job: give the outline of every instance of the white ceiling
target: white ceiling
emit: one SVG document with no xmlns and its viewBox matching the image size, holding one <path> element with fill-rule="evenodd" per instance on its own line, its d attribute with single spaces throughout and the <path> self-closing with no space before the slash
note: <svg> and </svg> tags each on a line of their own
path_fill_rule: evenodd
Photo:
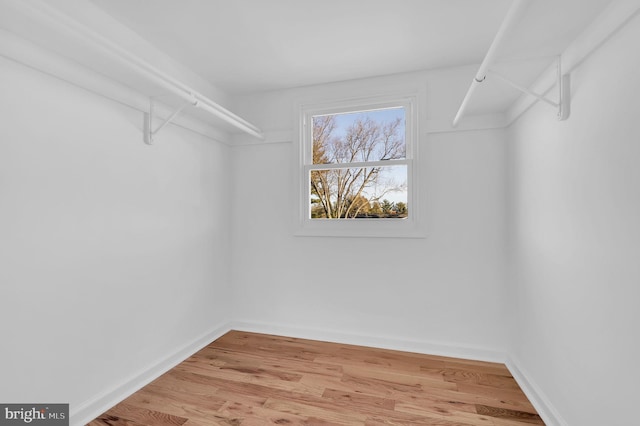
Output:
<svg viewBox="0 0 640 426">
<path fill-rule="evenodd" d="M 220 88 L 232 94 L 279 89 L 412 71 L 479 63 L 484 56 L 510 4 L 510 0 L 182 0 L 90 0 L 95 4 L 169 55 Z M 500 52 L 502 67 L 511 68 L 525 80 L 533 79 L 609 4 L 612 0 L 532 0 L 523 19 Z"/>
</svg>

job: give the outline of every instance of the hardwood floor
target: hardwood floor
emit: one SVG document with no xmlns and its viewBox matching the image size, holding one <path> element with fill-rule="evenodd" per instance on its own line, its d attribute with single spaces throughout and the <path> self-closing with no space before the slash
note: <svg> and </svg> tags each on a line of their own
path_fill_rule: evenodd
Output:
<svg viewBox="0 0 640 426">
<path fill-rule="evenodd" d="M 215 425 L 352 425 L 519 426 L 544 424 L 504 365 L 274 336 L 233 331 L 223 336 L 144 388 L 91 422 L 91 426 L 107 425 L 152 426 L 177 425 L 192 426 Z"/>
</svg>

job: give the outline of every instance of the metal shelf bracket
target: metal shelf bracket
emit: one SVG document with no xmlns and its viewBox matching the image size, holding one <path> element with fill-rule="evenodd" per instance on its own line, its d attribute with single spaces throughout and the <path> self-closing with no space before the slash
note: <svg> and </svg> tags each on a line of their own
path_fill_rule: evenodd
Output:
<svg viewBox="0 0 640 426">
<path fill-rule="evenodd" d="M 492 70 L 489 70 L 492 76 L 496 77 L 518 90 L 537 99 L 550 105 L 558 110 L 557 116 L 559 121 L 564 121 L 569 117 L 570 111 L 570 74 L 562 74 L 561 57 L 558 57 L 557 68 L 558 103 L 552 100 L 543 95 L 536 93 L 525 87 L 515 82 L 501 74 Z"/>
<path fill-rule="evenodd" d="M 514 0 L 511 5 L 487 53 L 474 77 L 460 106 L 452 122 L 452 127 L 455 128 L 464 114 L 468 104 L 478 86 L 484 82 L 488 73 L 499 78 L 519 90 L 558 109 L 558 119 L 562 121 L 568 119 L 570 112 L 570 74 L 563 74 L 561 67 L 561 57 L 558 57 L 557 70 L 558 102 L 555 102 L 542 95 L 536 93 L 491 70 L 491 67 L 495 62 L 498 49 L 515 25 L 521 18 L 531 0 Z"/>
<path fill-rule="evenodd" d="M 168 124 L 172 122 L 187 106 L 197 106 L 198 102 L 197 100 L 184 104 L 177 109 L 154 130 L 153 131 L 154 109 L 155 100 L 152 96 L 150 99 L 149 113 L 143 113 L 143 128 L 144 142 L 149 145 L 154 144 L 154 136 Z"/>
</svg>

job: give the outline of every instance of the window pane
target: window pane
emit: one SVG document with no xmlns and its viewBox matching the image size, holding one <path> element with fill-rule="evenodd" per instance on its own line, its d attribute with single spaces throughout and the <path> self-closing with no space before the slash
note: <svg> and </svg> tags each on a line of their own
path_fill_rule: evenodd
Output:
<svg viewBox="0 0 640 426">
<path fill-rule="evenodd" d="M 359 219 L 376 218 L 404 218 L 408 216 L 407 194 L 408 170 L 406 165 L 359 168 L 344 168 L 324 170 L 310 170 L 310 216 L 314 219 L 348 219 L 355 218 Z"/>
<path fill-rule="evenodd" d="M 394 159 L 404 159 L 406 155 L 405 130 L 405 111 L 404 107 L 391 108 L 358 112 L 313 116 L 313 164 L 324 164 L 375 161 Z"/>
</svg>

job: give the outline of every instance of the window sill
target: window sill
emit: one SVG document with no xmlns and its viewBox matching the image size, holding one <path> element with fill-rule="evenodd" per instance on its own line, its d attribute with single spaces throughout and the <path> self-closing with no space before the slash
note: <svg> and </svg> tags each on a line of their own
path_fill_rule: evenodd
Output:
<svg viewBox="0 0 640 426">
<path fill-rule="evenodd" d="M 304 237 L 327 237 L 366 238 L 426 238 L 426 233 L 416 222 L 404 219 L 314 219 L 306 221 L 299 225 L 294 235 Z M 368 221 L 365 223 L 358 221 Z"/>
</svg>

